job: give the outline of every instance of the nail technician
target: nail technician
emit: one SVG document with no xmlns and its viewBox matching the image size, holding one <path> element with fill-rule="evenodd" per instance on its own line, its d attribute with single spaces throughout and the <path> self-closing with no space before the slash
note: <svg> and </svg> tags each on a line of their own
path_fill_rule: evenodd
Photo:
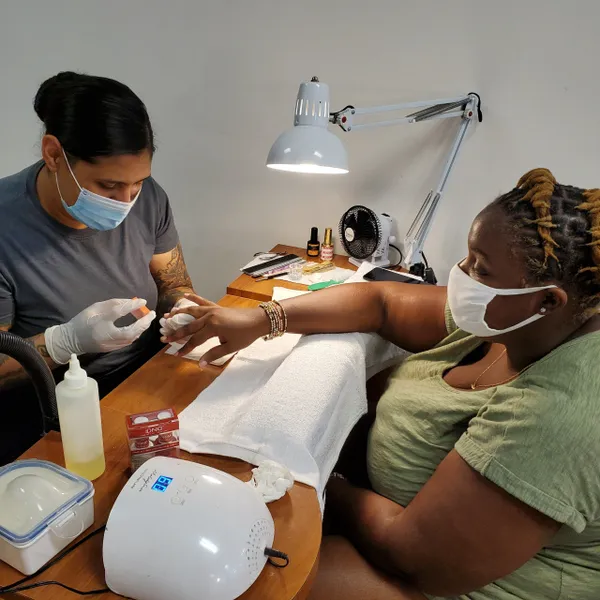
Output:
<svg viewBox="0 0 600 600">
<path fill-rule="evenodd" d="M 296 333 L 372 331 L 415 353 L 394 371 L 382 396 L 363 452 L 369 477 L 350 471 L 328 483 L 327 504 L 337 536 L 324 537 L 319 570 L 311 600 L 359 599 L 402 600 L 439 597 L 466 600 L 543 600 L 551 598 L 594 600 L 600 597 L 600 380 L 598 369 L 600 350 L 600 189 L 584 190 L 557 183 L 548 169 L 537 169 L 526 174 L 512 191 L 499 197 L 480 213 L 470 229 L 468 256 L 451 270 L 448 288 L 390 283 L 344 285 L 262 308 L 242 310 L 221 308 L 203 303 L 183 311 L 198 318 L 170 339 L 193 335 L 187 349 L 216 334 L 223 344 L 203 358 L 208 361 L 246 346 L 260 336 L 286 327 L 285 315 L 270 320 L 268 313 L 287 313 L 287 330 Z"/>
<path fill-rule="evenodd" d="M 34 109 L 45 127 L 41 145 L 42 160 L 16 174 L 0 180 L 0 327 L 30 340 L 53 370 L 67 362 L 71 353 L 79 354 L 89 375 L 98 380 L 102 394 L 106 394 L 161 348 L 157 327 L 150 327 L 157 311 L 169 310 L 192 288 L 166 193 L 150 176 L 155 138 L 145 104 L 124 84 L 106 78 L 63 72 L 43 82 L 35 98 Z M 35 441 L 39 426 L 38 409 L 32 394 L 23 392 L 28 379 L 18 363 L 0 354 L 0 403 L 3 411 L 0 427 L 0 466 Z M 113 322 L 146 304 L 151 312 L 131 325 L 119 328 Z"/>
</svg>

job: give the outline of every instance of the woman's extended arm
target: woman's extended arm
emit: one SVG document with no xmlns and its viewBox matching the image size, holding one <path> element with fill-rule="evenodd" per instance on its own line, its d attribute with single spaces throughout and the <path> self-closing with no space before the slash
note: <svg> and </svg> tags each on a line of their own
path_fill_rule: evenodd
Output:
<svg viewBox="0 0 600 600">
<path fill-rule="evenodd" d="M 354 332 L 376 332 L 386 339 L 407 350 L 414 352 L 422 351 L 433 347 L 447 335 L 444 313 L 446 298 L 446 289 L 442 287 L 391 282 L 340 285 L 287 300 L 281 303 L 287 314 L 289 332 L 302 334 Z M 197 302 L 198 306 L 181 309 L 174 312 L 193 315 L 197 319 L 165 340 L 176 341 L 192 336 L 180 353 L 185 354 L 212 337 L 220 337 L 221 345 L 209 352 L 202 360 L 208 362 L 245 347 L 261 336 L 270 333 L 270 323 L 262 308 L 248 309 L 233 309 L 223 308 L 196 296 L 185 296 Z"/>
</svg>

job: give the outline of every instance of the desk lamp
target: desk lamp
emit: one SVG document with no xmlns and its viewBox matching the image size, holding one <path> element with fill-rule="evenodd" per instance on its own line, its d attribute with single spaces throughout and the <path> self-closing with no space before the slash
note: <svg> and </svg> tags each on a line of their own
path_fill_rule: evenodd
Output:
<svg viewBox="0 0 600 600">
<path fill-rule="evenodd" d="M 271 148 L 267 160 L 267 167 L 281 171 L 320 174 L 348 174 L 348 157 L 342 141 L 327 129 L 329 123 L 337 125 L 345 132 L 384 126 L 449 118 L 460 118 L 460 125 L 436 188 L 430 191 L 413 221 L 404 239 L 405 263 L 411 273 L 424 277 L 429 283 L 435 283 L 435 276 L 432 269 L 426 268 L 427 262 L 423 255 L 423 247 L 430 230 L 450 173 L 454 165 L 469 126 L 476 115 L 480 123 L 482 119 L 479 94 L 470 93 L 460 97 L 410 102 L 406 103 L 360 108 L 349 105 L 338 111 L 330 112 L 329 87 L 315 77 L 309 82 L 303 82 L 300 86 L 296 102 L 293 127 L 280 135 Z M 354 119 L 359 116 L 374 115 L 408 109 L 419 109 L 403 117 L 355 124 Z"/>
</svg>

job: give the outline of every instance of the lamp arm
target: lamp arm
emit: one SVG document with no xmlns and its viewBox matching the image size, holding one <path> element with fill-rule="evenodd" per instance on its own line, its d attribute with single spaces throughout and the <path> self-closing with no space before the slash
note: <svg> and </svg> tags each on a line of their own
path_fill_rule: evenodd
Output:
<svg viewBox="0 0 600 600">
<path fill-rule="evenodd" d="M 461 123 L 448 156 L 436 188 L 430 191 L 420 208 L 407 233 L 404 240 L 405 256 L 405 263 L 408 268 L 423 261 L 423 248 L 439 206 L 444 190 L 461 148 L 469 126 L 473 118 L 475 107 L 465 110 Z"/>
<path fill-rule="evenodd" d="M 367 107 L 356 107 L 350 104 L 338 111 L 331 112 L 329 118 L 330 122 L 337 125 L 343 130 L 347 132 L 364 129 L 407 123 L 444 118 L 460 117 L 473 101 L 478 102 L 478 97 L 475 93 L 463 97 L 416 101 L 396 104 Z M 405 116 L 389 120 L 354 124 L 354 117 L 371 115 L 416 108 L 423 109 Z"/>
<path fill-rule="evenodd" d="M 406 117 L 388 120 L 378 121 L 370 123 L 363 123 L 354 125 L 350 124 L 349 126 L 345 127 L 340 124 L 338 125 L 346 132 L 362 130 L 363 129 L 371 129 L 379 127 L 383 127 L 393 125 L 397 125 L 403 123 L 412 123 L 417 122 L 414 118 L 406 116 Z M 445 113 L 444 113 L 423 119 L 421 120 L 434 120 L 458 117 L 463 115 L 463 110 Z"/>
<path fill-rule="evenodd" d="M 363 108 L 357 108 L 349 104 L 340 111 L 330 113 L 329 121 L 337 125 L 346 132 L 405 123 L 416 123 L 421 121 L 460 117 L 461 123 L 436 188 L 430 191 L 420 208 L 404 239 L 405 255 L 405 265 L 420 275 L 425 271 L 423 253 L 423 248 L 439 206 L 449 175 L 453 168 L 470 124 L 476 115 L 480 123 L 482 119 L 479 94 L 471 93 L 463 97 L 420 101 Z M 354 124 L 354 117 L 415 108 L 422 109 L 395 119 Z M 435 280 L 434 272 L 430 269 L 429 278 Z"/>
</svg>

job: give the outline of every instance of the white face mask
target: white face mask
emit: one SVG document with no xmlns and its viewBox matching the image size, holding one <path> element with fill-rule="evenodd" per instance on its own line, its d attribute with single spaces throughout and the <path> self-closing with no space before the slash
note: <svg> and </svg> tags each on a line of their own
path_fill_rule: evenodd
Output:
<svg viewBox="0 0 600 600">
<path fill-rule="evenodd" d="M 497 296 L 512 296 L 528 294 L 557 287 L 553 285 L 540 287 L 512 289 L 498 289 L 487 286 L 473 279 L 463 271 L 459 266 L 455 265 L 449 274 L 448 291 L 448 302 L 454 321 L 460 329 L 481 338 L 496 336 L 518 329 L 543 318 L 545 314 L 536 314 L 510 327 L 500 330 L 490 328 L 485 321 L 485 317 L 488 305 Z"/>
</svg>

